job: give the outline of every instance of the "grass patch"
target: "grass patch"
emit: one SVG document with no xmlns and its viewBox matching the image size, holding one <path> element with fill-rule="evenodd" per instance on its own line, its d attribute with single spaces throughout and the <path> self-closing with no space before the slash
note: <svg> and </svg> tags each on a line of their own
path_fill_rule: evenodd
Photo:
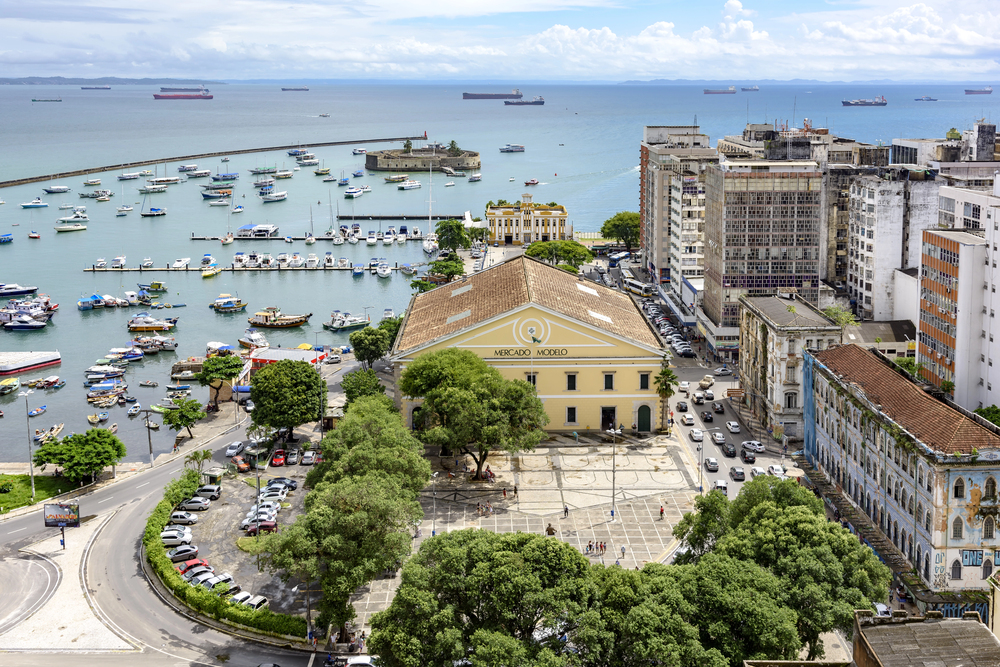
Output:
<svg viewBox="0 0 1000 667">
<path fill-rule="evenodd" d="M 237 546 L 240 550 L 250 554 L 256 554 L 257 552 L 256 546 L 257 542 L 256 537 L 247 536 L 237 538 Z"/>
<path fill-rule="evenodd" d="M 64 478 L 47 475 L 35 475 L 35 501 L 31 500 L 31 484 L 29 475 L 18 475 L 0 474 L 0 488 L 5 488 L 9 482 L 11 491 L 0 494 L 0 514 L 6 513 L 14 509 L 45 500 L 70 490 L 74 488 L 73 484 Z"/>
</svg>

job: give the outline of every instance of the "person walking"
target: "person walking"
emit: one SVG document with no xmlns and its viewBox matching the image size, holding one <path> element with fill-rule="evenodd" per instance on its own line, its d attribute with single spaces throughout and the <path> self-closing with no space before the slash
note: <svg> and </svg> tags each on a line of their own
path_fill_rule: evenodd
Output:
<svg viewBox="0 0 1000 667">
<path fill-rule="evenodd" d="M 665 515 L 665 511 L 663 506 L 661 505 L 659 510 L 660 520 L 664 520 Z"/>
<path fill-rule="evenodd" d="M 589 554 L 592 550 L 593 546 L 593 542 L 591 539 L 586 547 L 585 553 Z"/>
<path fill-rule="evenodd" d="M 568 518 L 569 508 L 568 510 L 568 505 L 564 505 L 564 518 Z"/>
<path fill-rule="evenodd" d="M 507 497 L 507 491 L 505 486 L 502 490 L 503 497 L 506 501 Z"/>
</svg>

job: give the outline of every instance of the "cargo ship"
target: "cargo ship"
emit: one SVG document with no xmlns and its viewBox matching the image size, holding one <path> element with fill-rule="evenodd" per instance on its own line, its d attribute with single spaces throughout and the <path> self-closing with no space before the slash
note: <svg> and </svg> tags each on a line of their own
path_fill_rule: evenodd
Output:
<svg viewBox="0 0 1000 667">
<path fill-rule="evenodd" d="M 987 87 L 975 89 L 965 89 L 965 95 L 988 95 L 992 94 L 993 90 L 991 86 L 987 86 Z"/>
<path fill-rule="evenodd" d="M 521 99 L 523 96 L 519 89 L 513 89 L 511 93 L 469 93 L 463 92 L 463 99 Z"/>
<path fill-rule="evenodd" d="M 544 99 L 540 96 L 535 96 L 531 101 L 519 100 L 512 101 L 510 100 L 505 100 L 504 103 L 506 105 L 518 106 L 529 105 L 544 105 Z"/>
<path fill-rule="evenodd" d="M 282 87 L 281 90 L 284 91 L 302 91 L 306 92 L 310 89 L 306 86 L 299 86 L 295 87 Z"/>
<path fill-rule="evenodd" d="M 730 86 L 725 89 L 703 89 L 703 93 L 707 95 L 724 94 L 735 94 L 736 92 L 735 86 Z"/>
<path fill-rule="evenodd" d="M 98 86 L 81 86 L 81 90 L 110 90 L 112 86 L 108 85 L 102 85 Z"/>
<path fill-rule="evenodd" d="M 197 87 L 161 87 L 160 92 L 163 93 L 170 93 L 193 92 L 197 93 L 204 92 L 209 92 L 209 90 L 202 85 Z"/>
<path fill-rule="evenodd" d="M 744 92 L 759 92 L 759 86 L 755 85 L 748 87 L 741 87 L 741 91 Z"/>
<path fill-rule="evenodd" d="M 884 96 L 880 96 L 873 99 L 842 100 L 842 105 L 848 107 L 886 106 L 887 102 Z"/>
<path fill-rule="evenodd" d="M 920 101 L 931 102 L 938 101 L 937 98 L 933 98 L 927 95 L 917 98 L 915 98 L 915 101 Z"/>
<path fill-rule="evenodd" d="M 199 93 L 180 93 L 158 94 L 154 94 L 154 99 L 160 100 L 165 99 L 214 99 L 213 95 L 209 94 L 207 90 L 205 90 Z"/>
</svg>

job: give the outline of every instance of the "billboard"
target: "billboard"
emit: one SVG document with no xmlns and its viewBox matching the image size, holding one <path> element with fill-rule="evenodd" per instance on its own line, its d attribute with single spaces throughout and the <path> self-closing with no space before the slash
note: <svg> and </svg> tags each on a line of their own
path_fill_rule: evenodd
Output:
<svg viewBox="0 0 1000 667">
<path fill-rule="evenodd" d="M 44 527 L 80 527 L 79 504 L 44 504 Z"/>
</svg>

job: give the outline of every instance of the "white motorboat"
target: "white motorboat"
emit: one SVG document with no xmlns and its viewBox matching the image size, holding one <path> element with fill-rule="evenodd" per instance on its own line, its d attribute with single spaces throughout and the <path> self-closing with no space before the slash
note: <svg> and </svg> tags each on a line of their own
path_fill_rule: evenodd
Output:
<svg viewBox="0 0 1000 667">
<path fill-rule="evenodd" d="M 234 256 L 233 263 L 236 268 L 242 268 L 246 267 L 247 262 L 248 258 L 243 252 L 237 252 Z"/>
<path fill-rule="evenodd" d="M 285 266 L 288 264 L 291 257 L 288 253 L 282 252 L 277 255 L 277 259 L 279 266 Z M 295 253 L 295 256 L 298 256 L 298 253 Z"/>
<path fill-rule="evenodd" d="M 356 186 L 352 186 L 347 188 L 344 193 L 345 198 L 356 198 L 362 196 L 363 192 L 361 188 Z"/>
<path fill-rule="evenodd" d="M 229 206 L 231 202 L 227 199 L 214 199 L 209 202 L 209 206 Z"/>
<path fill-rule="evenodd" d="M 153 266 L 153 262 L 151 258 L 147 257 L 145 258 L 144 258 L 141 264 L 142 269 L 143 268 L 150 268 Z"/>
<path fill-rule="evenodd" d="M 348 257 L 340 257 L 337 261 L 337 268 L 344 269 L 351 268 L 351 263 Z"/>
<path fill-rule="evenodd" d="M 215 258 L 210 254 L 206 253 L 201 260 L 201 267 L 203 268 L 208 266 L 216 262 Z"/>
<path fill-rule="evenodd" d="M 451 187 L 455 186 L 455 183 L 452 181 L 450 181 L 445 183 L 444 187 Z"/>
<path fill-rule="evenodd" d="M 124 268 L 126 263 L 126 255 L 117 256 L 113 259 L 111 264 L 111 268 Z"/>
<path fill-rule="evenodd" d="M 59 210 L 68 210 L 76 208 L 73 204 L 69 203 L 64 203 L 58 206 Z"/>
<path fill-rule="evenodd" d="M 324 259 L 324 268 L 336 268 L 336 261 L 334 257 L 332 252 L 326 252 Z"/>
<path fill-rule="evenodd" d="M 353 232 L 348 234 L 347 240 L 349 244 L 355 244 L 359 243 L 359 239 Z"/>
<path fill-rule="evenodd" d="M 180 258 L 175 260 L 171 267 L 171 268 L 176 269 L 180 269 L 187 268 L 190 262 L 191 258 Z"/>
<path fill-rule="evenodd" d="M 287 199 L 287 191 L 283 191 L 279 192 L 272 192 L 264 194 L 259 195 L 259 197 L 264 203 L 268 203 L 282 201 Z"/>
<path fill-rule="evenodd" d="M 391 268 L 387 262 L 381 262 L 377 265 L 376 272 L 379 278 L 387 278 L 391 277 Z"/>
<path fill-rule="evenodd" d="M 418 226 L 413 226 L 410 232 L 410 238 L 414 240 L 420 240 L 423 238 L 420 230 Z"/>
<path fill-rule="evenodd" d="M 313 253 L 309 253 L 306 260 L 305 264 L 306 268 L 317 268 L 319 264 L 319 260 L 316 254 Z"/>
<path fill-rule="evenodd" d="M 94 265 L 95 268 L 106 268 L 108 265 L 107 260 L 104 258 L 98 258 Z"/>
<path fill-rule="evenodd" d="M 247 328 L 243 337 L 238 340 L 241 346 L 253 349 L 256 348 L 266 348 L 270 346 L 264 335 L 254 328 Z"/>
<path fill-rule="evenodd" d="M 89 217 L 86 212 L 78 210 L 74 210 L 73 214 L 59 218 L 58 217 L 58 222 L 62 223 L 75 222 L 84 222 L 89 220 Z"/>
<path fill-rule="evenodd" d="M 395 241 L 395 235 L 391 230 L 383 236 L 382 241 L 383 245 L 392 245 Z"/>
<path fill-rule="evenodd" d="M 372 230 L 368 232 L 366 244 L 372 246 L 377 244 L 377 237 L 376 232 Z"/>
<path fill-rule="evenodd" d="M 259 258 L 259 263 L 260 267 L 264 269 L 268 269 L 277 268 L 278 264 L 276 259 L 271 256 L 270 253 L 262 253 Z"/>
<path fill-rule="evenodd" d="M 364 328 L 370 325 L 371 321 L 369 315 L 359 316 L 352 316 L 349 312 L 342 313 L 338 311 L 334 311 L 331 315 L 331 320 L 323 324 L 324 328 L 332 330 L 347 330 Z"/>
<path fill-rule="evenodd" d="M 87 225 L 80 222 L 74 222 L 72 223 L 65 223 L 58 225 L 54 227 L 55 231 L 59 232 L 63 232 L 82 231 L 87 229 Z"/>
<path fill-rule="evenodd" d="M 384 310 L 382 319 L 384 320 L 393 319 L 395 316 L 394 312 L 392 308 L 386 308 Z"/>
<path fill-rule="evenodd" d="M 336 246 L 343 245 L 344 243 L 344 238 L 340 235 L 338 234 L 333 237 L 332 244 Z"/>
<path fill-rule="evenodd" d="M 298 253 L 294 253 L 290 260 L 288 262 L 288 266 L 291 268 L 298 268 L 302 267 L 305 263 L 305 261 Z"/>
<path fill-rule="evenodd" d="M 427 255 L 433 254 L 439 250 L 437 235 L 433 233 L 429 233 L 423 241 L 423 250 Z"/>
<path fill-rule="evenodd" d="M 422 187 L 421 182 L 416 180 L 408 180 L 398 184 L 397 188 L 400 190 L 408 190 L 417 189 Z"/>
</svg>

